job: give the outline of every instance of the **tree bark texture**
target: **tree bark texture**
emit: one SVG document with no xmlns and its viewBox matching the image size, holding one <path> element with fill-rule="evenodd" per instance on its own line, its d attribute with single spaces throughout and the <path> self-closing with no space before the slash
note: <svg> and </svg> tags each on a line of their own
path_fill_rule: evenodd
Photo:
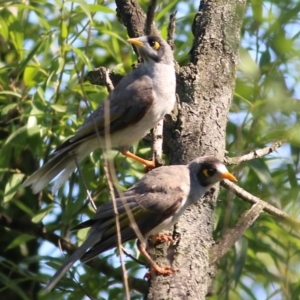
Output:
<svg viewBox="0 0 300 300">
<path fill-rule="evenodd" d="M 191 61 L 189 65 L 180 68 L 177 77 L 177 92 L 179 97 L 178 114 L 176 120 L 167 124 L 165 134 L 165 150 L 168 154 L 172 164 L 185 164 L 198 156 L 207 155 L 214 155 L 223 160 L 226 140 L 226 129 L 227 119 L 234 90 L 235 76 L 238 60 L 238 53 L 243 13 L 245 9 L 246 1 L 225 1 L 202 1 L 195 17 L 193 27 L 194 41 L 191 53 Z M 169 277 L 158 276 L 152 279 L 148 299 L 154 300 L 161 299 L 204 299 L 210 292 L 211 283 L 215 272 L 214 268 L 209 266 L 209 256 L 212 243 L 213 215 L 217 191 L 216 191 L 213 198 L 207 197 L 196 204 L 188 208 L 175 227 L 175 231 L 180 235 L 173 246 L 162 245 L 155 249 L 157 261 L 160 265 L 170 264 L 180 271 Z"/>
<path fill-rule="evenodd" d="M 234 90 L 235 76 L 238 60 L 238 52 L 240 40 L 240 31 L 242 24 L 242 18 L 246 4 L 246 0 L 220 1 L 205 0 L 200 3 L 199 10 L 196 14 L 192 28 L 194 36 L 189 65 L 177 69 L 177 93 L 179 97 L 177 115 L 167 119 L 164 132 L 164 150 L 168 155 L 172 164 L 184 164 L 201 155 L 214 155 L 223 160 L 225 149 L 226 127 L 228 114 Z M 177 238 L 173 245 L 162 244 L 153 249 L 157 261 L 161 266 L 170 264 L 175 268 L 180 270 L 173 275 L 165 277 L 159 276 L 151 279 L 147 299 L 151 300 L 170 299 L 204 299 L 210 292 L 211 283 L 215 272 L 214 268 L 209 266 L 209 255 L 212 244 L 213 213 L 217 194 L 217 190 L 212 198 L 208 197 L 188 208 L 175 227 L 173 233 Z M 116 0 L 118 17 L 121 22 L 126 26 L 130 37 L 142 35 L 146 22 L 146 15 L 134 0 Z"/>
</svg>

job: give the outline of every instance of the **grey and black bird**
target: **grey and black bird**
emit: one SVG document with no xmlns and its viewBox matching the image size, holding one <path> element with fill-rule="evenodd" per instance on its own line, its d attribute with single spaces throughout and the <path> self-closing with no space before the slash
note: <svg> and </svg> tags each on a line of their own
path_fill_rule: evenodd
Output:
<svg viewBox="0 0 300 300">
<path fill-rule="evenodd" d="M 88 117 L 84 123 L 78 130 L 75 135 L 67 140 L 54 151 L 53 157 L 27 179 L 23 184 L 24 187 L 31 186 L 34 193 L 38 193 L 55 177 L 60 174 L 55 183 L 53 189 L 53 193 L 57 191 L 60 187 L 68 178 L 77 166 L 76 161 L 79 163 L 94 150 L 98 148 L 106 149 L 105 136 L 105 117 L 108 112 L 109 128 L 109 135 L 111 147 L 119 147 L 122 153 L 127 156 L 137 160 L 149 167 L 154 167 L 154 163 L 138 157 L 128 151 L 128 147 L 143 138 L 164 116 L 172 111 L 175 103 L 175 93 L 176 83 L 173 52 L 168 44 L 161 38 L 157 36 L 141 36 L 143 37 L 127 39 L 129 43 L 133 44 L 136 48 L 143 61 L 139 66 L 121 80 L 103 103 Z"/>
<path fill-rule="evenodd" d="M 186 165 L 177 165 L 160 167 L 149 172 L 139 181 L 128 190 L 124 194 L 122 198 L 117 198 L 116 203 L 118 211 L 121 235 L 121 239 L 123 243 L 137 238 L 137 232 L 132 228 L 136 225 L 142 238 L 138 242 L 138 248 L 149 262 L 151 267 L 159 274 L 167 275 L 172 274 L 175 270 L 168 266 L 164 267 L 158 266 L 152 259 L 146 250 L 147 242 L 148 238 L 155 236 L 174 225 L 187 207 L 196 202 L 208 192 L 214 184 L 224 179 L 236 181 L 235 176 L 228 172 L 224 164 L 216 158 L 211 156 L 207 156 L 198 158 Z M 88 261 L 103 252 L 117 246 L 115 218 L 112 200 L 99 207 L 93 219 L 84 222 L 78 225 L 75 229 L 91 227 L 88 236 L 81 246 L 71 255 L 60 269 L 56 273 L 47 285 L 45 289 L 46 292 L 50 291 L 75 262 L 80 259 L 83 262 Z M 128 209 L 134 220 L 134 225 L 132 222 L 127 211 Z"/>
</svg>

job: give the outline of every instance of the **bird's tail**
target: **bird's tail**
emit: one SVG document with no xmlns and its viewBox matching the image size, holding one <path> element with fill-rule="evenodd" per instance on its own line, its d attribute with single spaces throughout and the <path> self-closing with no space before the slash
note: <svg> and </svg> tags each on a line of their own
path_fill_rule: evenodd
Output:
<svg viewBox="0 0 300 300">
<path fill-rule="evenodd" d="M 43 291 L 45 293 L 50 292 L 54 287 L 57 283 L 71 267 L 74 263 L 82 257 L 89 248 L 90 248 L 96 243 L 101 240 L 102 234 L 97 233 L 99 234 L 98 235 L 95 239 L 95 235 L 91 234 L 89 236 L 84 242 L 67 260 L 60 269 L 56 272 L 52 278 L 47 284 Z"/>
<path fill-rule="evenodd" d="M 23 187 L 30 186 L 32 187 L 33 193 L 37 193 L 47 186 L 50 181 L 60 173 L 61 173 L 56 182 L 53 188 L 53 193 L 55 193 L 65 182 L 77 166 L 76 161 L 79 163 L 92 151 L 87 147 L 81 147 L 80 148 L 81 144 L 77 144 L 68 147 L 59 151 L 55 153 L 53 157 L 34 173 L 23 183 Z"/>
</svg>

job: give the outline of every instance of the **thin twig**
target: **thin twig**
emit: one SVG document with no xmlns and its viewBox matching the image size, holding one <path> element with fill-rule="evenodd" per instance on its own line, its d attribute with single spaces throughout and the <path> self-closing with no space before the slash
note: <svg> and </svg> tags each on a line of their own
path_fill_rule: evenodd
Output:
<svg viewBox="0 0 300 300">
<path fill-rule="evenodd" d="M 76 166 L 78 170 L 78 172 L 82 182 L 83 182 L 86 192 L 90 202 L 92 205 L 95 211 L 97 211 L 97 207 L 94 201 L 93 200 L 93 199 L 86 183 L 86 181 L 80 169 L 80 166 L 77 159 L 76 155 L 74 154 L 73 156 Z"/>
<path fill-rule="evenodd" d="M 134 261 L 141 265 L 147 267 L 145 266 L 149 265 L 136 258 L 132 255 L 123 247 L 122 246 L 122 250 L 125 255 L 130 258 Z"/>
<path fill-rule="evenodd" d="M 119 221 L 119 217 L 114 190 L 112 174 L 115 170 L 111 167 L 109 159 L 105 158 L 104 163 L 104 169 L 107 177 L 107 181 L 110 193 L 111 200 L 113 204 L 114 213 L 115 217 L 116 232 L 117 238 L 117 248 L 119 253 L 120 261 L 122 272 L 124 286 L 126 298 L 128 300 L 130 300 L 130 295 L 128 282 L 128 278 L 125 265 L 123 258 L 122 251 L 122 242 L 120 225 Z M 105 141 L 105 148 L 109 151 L 111 148 L 110 124 L 110 104 L 107 100 L 104 104 L 104 114 L 105 116 L 104 121 L 104 125 L 105 135 L 104 133 Z"/>
<path fill-rule="evenodd" d="M 282 146 L 286 141 L 282 140 L 274 142 L 272 145 L 256 150 L 250 152 L 250 153 L 237 157 L 225 157 L 225 159 L 224 159 L 227 165 L 237 165 L 241 163 L 242 162 L 251 160 L 255 159 L 260 158 L 273 152 L 278 148 Z"/>
<path fill-rule="evenodd" d="M 114 86 L 110 77 L 109 72 L 106 68 L 105 73 L 105 84 L 107 88 L 109 93 L 113 91 L 114 87 Z M 103 71 L 104 71 L 104 69 L 100 69 Z"/>
<path fill-rule="evenodd" d="M 287 223 L 297 227 L 300 228 L 300 221 L 281 210 L 277 208 L 257 197 L 246 191 L 240 187 L 233 183 L 228 180 L 223 180 L 221 183 L 222 186 L 229 190 L 237 196 L 243 200 L 251 204 L 263 203 L 263 210 L 268 213 L 279 218 Z"/>
</svg>

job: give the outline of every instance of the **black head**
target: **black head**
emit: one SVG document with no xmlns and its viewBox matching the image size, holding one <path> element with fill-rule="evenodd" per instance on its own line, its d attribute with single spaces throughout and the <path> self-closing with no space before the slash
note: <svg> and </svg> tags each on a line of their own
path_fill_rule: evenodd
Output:
<svg viewBox="0 0 300 300">
<path fill-rule="evenodd" d="M 130 40 L 127 41 L 136 46 L 139 53 L 145 62 L 150 61 L 154 61 L 158 63 L 171 64 L 173 64 L 173 53 L 170 47 L 161 37 L 157 36 L 141 36 L 143 37 L 128 39 Z"/>
<path fill-rule="evenodd" d="M 237 181 L 235 177 L 235 176 L 230 173 L 229 172 L 226 167 L 221 161 L 214 157 L 210 156 L 205 156 L 207 157 L 200 157 L 190 163 L 190 167 L 194 169 L 196 178 L 200 185 L 204 187 L 207 187 L 212 185 L 222 180 L 223 179 L 228 179 L 233 181 Z"/>
</svg>

